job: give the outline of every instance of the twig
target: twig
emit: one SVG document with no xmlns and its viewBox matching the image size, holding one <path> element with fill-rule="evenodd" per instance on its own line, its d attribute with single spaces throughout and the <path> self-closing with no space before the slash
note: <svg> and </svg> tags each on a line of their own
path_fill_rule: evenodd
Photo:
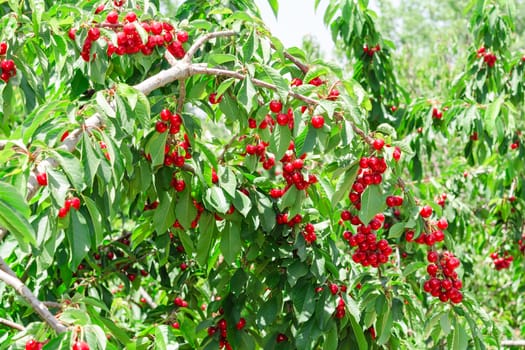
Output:
<svg viewBox="0 0 525 350">
<path fill-rule="evenodd" d="M 62 304 L 58 303 L 59 302 L 48 301 L 44 301 L 43 303 L 46 307 L 51 308 L 62 309 Z"/>
<path fill-rule="evenodd" d="M 309 71 L 309 67 L 304 64 L 299 60 L 295 57 L 286 51 L 283 51 L 283 55 L 289 60 L 293 63 L 305 74 Z M 272 49 L 277 50 L 273 43 L 271 45 Z"/>
<path fill-rule="evenodd" d="M 186 98 L 186 90 L 185 81 L 184 79 L 180 79 L 179 82 L 179 95 L 177 101 L 176 113 L 179 114 L 181 114 L 183 110 L 185 98 Z"/>
<path fill-rule="evenodd" d="M 15 289 L 16 292 L 25 299 L 47 324 L 58 333 L 66 332 L 67 328 L 65 326 L 58 322 L 54 315 L 50 313 L 46 306 L 39 300 L 35 296 L 28 288 L 25 284 L 21 282 L 18 278 L 3 270 L 0 270 L 0 281 L 4 282 L 8 285 Z"/>
<path fill-rule="evenodd" d="M 140 286 L 139 291 L 140 295 L 144 298 L 146 302 L 150 307 L 154 309 L 157 308 L 158 305 L 154 302 L 151 296 L 141 287 Z"/>
<path fill-rule="evenodd" d="M 177 61 L 173 55 L 171 54 L 169 50 L 166 50 L 164 56 L 164 57 L 168 62 L 171 66 L 172 66 L 176 65 Z"/>
<path fill-rule="evenodd" d="M 236 31 L 218 31 L 220 32 L 215 32 L 209 33 L 203 36 L 202 36 L 194 42 L 194 43 L 186 53 L 183 59 L 184 61 L 188 62 L 192 59 L 199 48 L 206 42 L 214 38 L 221 37 L 233 36 L 236 35 Z"/>
<path fill-rule="evenodd" d="M 223 149 L 217 160 L 219 163 L 223 163 L 225 155 L 225 154 L 229 148 L 238 137 L 239 136 L 235 134 L 223 148 Z"/>
<path fill-rule="evenodd" d="M 25 327 L 24 326 L 9 320 L 2 318 L 0 318 L 0 324 L 2 324 L 17 330 L 24 331 L 25 329 Z"/>
</svg>

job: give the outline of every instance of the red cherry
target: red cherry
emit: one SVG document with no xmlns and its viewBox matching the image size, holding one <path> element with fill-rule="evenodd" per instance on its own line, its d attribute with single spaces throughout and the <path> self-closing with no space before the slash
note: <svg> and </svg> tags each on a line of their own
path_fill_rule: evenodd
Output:
<svg viewBox="0 0 525 350">
<path fill-rule="evenodd" d="M 178 31 L 176 35 L 178 41 L 182 43 L 184 43 L 188 41 L 189 37 L 188 33 L 185 31 Z"/>
<path fill-rule="evenodd" d="M 188 267 L 188 265 L 187 264 L 183 262 L 183 263 L 180 264 L 180 267 L 182 271 L 186 270 Z"/>
<path fill-rule="evenodd" d="M 439 256 L 437 252 L 433 251 L 429 251 L 427 255 L 427 258 L 428 262 L 434 263 L 438 260 Z"/>
<path fill-rule="evenodd" d="M 27 341 L 25 345 L 25 350 L 41 350 L 44 344 L 33 339 L 28 341 Z"/>
<path fill-rule="evenodd" d="M 78 341 L 74 343 L 72 347 L 72 350 L 90 350 L 90 348 L 88 344 L 84 342 L 80 341 Z"/>
<path fill-rule="evenodd" d="M 297 78 L 293 78 L 290 84 L 292 86 L 300 86 L 304 83 L 303 82 L 301 79 Z"/>
<path fill-rule="evenodd" d="M 288 339 L 286 335 L 282 333 L 279 333 L 276 338 L 276 340 L 278 343 L 283 342 L 288 340 L 286 339 Z"/>
<path fill-rule="evenodd" d="M 317 116 L 313 116 L 311 120 L 311 123 L 313 127 L 318 129 L 323 127 L 324 123 L 324 117 L 320 115 L 315 115 Z"/>
<path fill-rule="evenodd" d="M 94 28 L 89 29 L 88 34 L 88 39 L 92 41 L 95 41 L 99 39 L 100 37 L 100 30 L 96 27 L 92 27 Z"/>
<path fill-rule="evenodd" d="M 7 53 L 7 49 L 8 47 L 6 42 L 0 42 L 0 55 L 5 55 Z"/>
<path fill-rule="evenodd" d="M 125 17 L 126 21 L 131 23 L 132 22 L 136 21 L 137 17 L 136 13 L 132 12 L 128 12 L 130 13 L 127 13 Z"/>
<path fill-rule="evenodd" d="M 74 209 L 79 210 L 80 208 L 81 202 L 79 198 L 77 197 L 73 197 L 71 200 L 71 205 Z"/>
<path fill-rule="evenodd" d="M 95 11 L 95 14 L 98 14 L 102 12 L 103 10 L 104 12 L 105 6 L 106 5 L 102 4 L 98 6 Z"/>
<path fill-rule="evenodd" d="M 281 102 L 276 100 L 272 100 L 269 105 L 270 110 L 274 113 L 278 113 L 281 112 L 282 108 L 282 104 Z"/>
<path fill-rule="evenodd" d="M 239 330 L 243 329 L 246 324 L 246 320 L 244 318 L 240 318 L 240 319 L 236 325 L 236 328 Z"/>
<path fill-rule="evenodd" d="M 162 133 L 166 132 L 168 128 L 167 124 L 161 121 L 158 121 L 156 124 L 155 128 L 158 133 Z"/>
<path fill-rule="evenodd" d="M 373 142 L 373 148 L 378 151 L 379 151 L 384 147 L 385 141 L 382 139 L 375 139 Z"/>
<path fill-rule="evenodd" d="M 114 24 L 118 23 L 118 19 L 119 15 L 118 12 L 113 10 L 108 13 L 106 17 L 106 21 L 111 24 Z"/>
<path fill-rule="evenodd" d="M 47 177 L 47 173 L 39 173 L 36 177 L 37 181 L 40 186 L 46 186 L 48 184 Z"/>
<path fill-rule="evenodd" d="M 443 230 L 447 229 L 448 225 L 448 223 L 446 219 L 447 218 L 440 218 L 437 223 L 437 227 L 442 230 Z"/>
<path fill-rule="evenodd" d="M 180 329 L 180 325 L 179 322 L 173 322 L 171 326 L 175 329 Z"/>
<path fill-rule="evenodd" d="M 68 213 L 69 211 L 70 210 L 64 207 L 62 208 L 60 208 L 58 212 L 58 217 L 60 218 L 64 218 Z"/>
<path fill-rule="evenodd" d="M 73 28 L 71 28 L 68 32 L 68 36 L 71 40 L 75 40 L 76 36 L 76 33 L 77 29 Z"/>
<path fill-rule="evenodd" d="M 425 205 L 427 206 L 422 207 L 420 211 L 420 215 L 421 217 L 426 218 L 430 217 L 432 214 L 432 207 L 428 206 L 430 205 Z"/>
<path fill-rule="evenodd" d="M 220 103 L 222 99 L 222 95 L 217 98 L 217 93 L 211 93 L 209 96 L 209 102 L 212 104 L 216 104 Z"/>
</svg>

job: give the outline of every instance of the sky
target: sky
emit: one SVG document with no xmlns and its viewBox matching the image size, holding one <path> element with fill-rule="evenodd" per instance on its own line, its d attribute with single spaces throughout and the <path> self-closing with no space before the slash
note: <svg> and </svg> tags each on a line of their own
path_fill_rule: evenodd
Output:
<svg viewBox="0 0 525 350">
<path fill-rule="evenodd" d="M 264 21 L 270 29 L 273 35 L 281 40 L 285 47 L 296 46 L 300 47 L 304 36 L 309 34 L 315 37 L 320 45 L 321 51 L 328 57 L 330 57 L 334 47 L 331 36 L 330 30 L 324 25 L 323 20 L 324 12 L 329 1 L 325 0 L 321 1 L 317 11 L 314 11 L 314 0 L 279 0 L 279 11 L 277 21 L 267 0 L 255 0 L 255 2 L 261 10 L 261 14 Z M 377 8 L 374 5 L 375 1 L 371 1 L 371 8 Z"/>
<path fill-rule="evenodd" d="M 273 35 L 281 40 L 285 47 L 296 46 L 300 47 L 304 36 L 308 34 L 316 37 L 322 51 L 329 56 L 334 46 L 331 37 L 330 30 L 324 26 L 323 19 L 324 11 L 328 2 L 327 0 L 322 1 L 317 10 L 318 11 L 314 11 L 314 0 L 279 0 L 279 9 L 277 21 L 267 0 L 255 0 L 255 2 L 261 10 L 261 14 L 264 21 L 270 29 Z"/>
</svg>

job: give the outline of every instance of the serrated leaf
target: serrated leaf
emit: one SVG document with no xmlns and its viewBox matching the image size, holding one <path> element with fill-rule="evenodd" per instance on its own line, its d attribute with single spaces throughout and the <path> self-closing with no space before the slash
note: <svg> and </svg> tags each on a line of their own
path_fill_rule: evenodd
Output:
<svg viewBox="0 0 525 350">
<path fill-rule="evenodd" d="M 216 186 L 207 189 L 204 198 L 206 203 L 208 203 L 211 207 L 213 209 L 219 213 L 223 214 L 227 212 L 230 206 L 222 189 Z"/>
<path fill-rule="evenodd" d="M 240 225 L 237 223 L 229 222 L 222 233 L 222 236 L 220 244 L 220 249 L 224 257 L 225 261 L 229 264 L 233 264 L 241 250 Z"/>
<path fill-rule="evenodd" d="M 391 238 L 396 238 L 400 237 L 403 233 L 405 228 L 405 223 L 403 222 L 398 222 L 391 226 L 389 230 L 389 234 L 388 237 Z"/>
<path fill-rule="evenodd" d="M 69 259 L 71 271 L 76 271 L 77 268 L 89 251 L 91 246 L 91 239 L 85 217 L 79 212 L 72 208 L 69 213 L 69 217 L 71 218 L 71 225 L 69 225 L 66 231 L 66 235 L 69 245 L 70 255 Z"/>
<path fill-rule="evenodd" d="M 196 218 L 197 214 L 197 210 L 194 205 L 191 197 L 190 188 L 185 188 L 183 192 L 179 194 L 179 196 L 175 208 L 175 216 L 176 218 L 184 229 L 188 230 L 191 226 L 192 221 Z"/>
<path fill-rule="evenodd" d="M 335 190 L 332 196 L 331 201 L 332 206 L 336 206 L 341 200 L 344 196 L 348 194 L 351 187 L 357 176 L 358 170 L 358 166 L 359 165 L 355 164 L 348 168 L 342 176 L 340 176 L 337 182 Z"/>
<path fill-rule="evenodd" d="M 373 217 L 377 214 L 383 211 L 386 207 L 385 199 L 378 185 L 369 185 L 362 194 L 361 199 L 361 209 L 359 212 L 359 218 L 364 224 L 368 224 Z"/>
<path fill-rule="evenodd" d="M 225 192 L 227 194 L 232 198 L 234 198 L 236 193 L 237 181 L 236 177 L 234 173 L 230 167 L 226 167 L 220 166 L 218 170 L 219 181 L 219 185 Z"/>
<path fill-rule="evenodd" d="M 235 197 L 233 199 L 233 204 L 236 209 L 245 217 L 246 217 L 252 208 L 252 204 L 250 198 L 242 192 L 237 190 L 235 193 Z"/>
<path fill-rule="evenodd" d="M 281 73 L 271 67 L 266 65 L 261 65 L 262 68 L 268 77 L 271 83 L 275 85 L 277 88 L 277 93 L 279 94 L 280 98 L 282 101 L 286 101 L 289 89 L 287 81 L 283 78 Z"/>
<path fill-rule="evenodd" d="M 204 266 L 208 260 L 213 239 L 216 230 L 215 225 L 215 219 L 211 214 L 204 212 L 201 216 L 199 220 L 199 233 L 196 250 L 197 254 L 196 259 L 199 265 Z"/>
</svg>

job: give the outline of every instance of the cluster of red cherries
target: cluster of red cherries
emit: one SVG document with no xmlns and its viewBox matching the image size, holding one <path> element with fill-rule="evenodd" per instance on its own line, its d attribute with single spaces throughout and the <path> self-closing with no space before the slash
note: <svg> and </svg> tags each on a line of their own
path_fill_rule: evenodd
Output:
<svg viewBox="0 0 525 350">
<path fill-rule="evenodd" d="M 227 322 L 223 317 L 217 322 L 216 326 L 209 327 L 207 331 L 209 336 L 212 337 L 219 331 L 219 348 L 222 349 L 224 348 L 228 350 L 231 350 L 232 348 L 227 339 Z M 236 330 L 241 330 L 245 327 L 246 323 L 245 319 L 241 317 L 236 325 Z"/>
<path fill-rule="evenodd" d="M 494 263 L 494 266 L 496 270 L 508 269 L 513 260 L 513 256 L 506 252 L 501 256 L 497 253 L 499 252 L 495 252 L 490 255 L 490 256 Z"/>
<path fill-rule="evenodd" d="M 358 215 L 353 215 L 350 210 L 344 210 L 341 214 L 341 221 L 349 221 L 352 225 L 357 226 L 355 235 L 349 231 L 343 232 L 343 237 L 351 247 L 358 247 L 351 257 L 353 261 L 362 265 L 376 267 L 387 262 L 393 250 L 385 238 L 379 240 L 375 232 L 384 226 L 385 217 L 383 213 L 378 213 L 366 224 L 362 222 Z M 385 160 L 381 157 L 372 156 L 368 157 L 362 157 L 359 162 L 359 169 L 357 178 L 352 185 L 352 189 L 349 195 L 349 199 L 356 210 L 361 210 L 361 198 L 362 194 L 368 186 L 381 184 L 383 179 L 382 174 L 386 171 L 387 167 Z M 395 196 L 389 196 L 386 201 L 393 206 L 401 205 L 403 201 L 401 197 Z M 373 148 L 378 152 L 382 150 L 385 144 L 384 140 L 380 139 L 375 139 L 372 144 Z M 397 147 L 394 152 L 399 152 L 394 158 L 396 161 L 400 158 L 400 151 Z"/>
<path fill-rule="evenodd" d="M 65 200 L 64 207 L 59 208 L 58 217 L 62 218 L 66 217 L 69 212 L 71 208 L 73 208 L 78 211 L 80 209 L 81 203 L 80 199 L 77 197 L 71 197 L 73 198 L 68 198 Z"/>
<path fill-rule="evenodd" d="M 256 144 L 248 144 L 245 149 L 247 155 L 254 155 L 258 157 L 259 162 L 261 162 L 265 170 L 271 169 L 275 164 L 275 159 L 273 155 L 267 154 L 266 149 L 269 145 L 269 143 L 264 141 L 260 141 Z"/>
<path fill-rule="evenodd" d="M 483 57 L 484 62 L 490 67 L 492 68 L 497 60 L 497 58 L 495 54 L 491 52 L 488 52 L 484 46 L 482 46 L 477 50 L 476 57 L 479 58 Z"/>
<path fill-rule="evenodd" d="M 429 263 L 427 267 L 427 272 L 430 277 L 427 281 L 424 282 L 423 289 L 434 297 L 438 298 L 442 302 L 446 302 L 450 301 L 455 304 L 461 303 L 463 296 L 461 292 L 462 284 L 455 269 L 459 268 L 460 262 L 451 252 L 444 252 L 440 255 L 435 251 L 429 251 L 427 255 L 427 259 Z"/>
<path fill-rule="evenodd" d="M 166 143 L 164 153 L 165 154 L 164 161 L 164 165 L 170 167 L 168 166 L 182 167 L 185 163 L 186 159 L 191 159 L 192 157 L 190 150 L 190 143 L 187 134 L 184 134 L 182 141 L 176 142 L 170 142 Z M 169 109 L 163 109 L 160 113 L 160 118 L 161 120 L 156 123 L 155 130 L 159 133 L 163 133 L 168 131 L 170 135 L 175 135 L 180 132 L 182 124 L 182 119 L 180 115 L 176 113 L 172 113 Z M 146 155 L 149 160 L 151 155 Z M 178 187 L 182 186 L 180 182 Z M 184 189 L 183 187 L 180 191 Z"/>
<path fill-rule="evenodd" d="M 44 342 L 39 342 L 33 339 L 30 340 L 25 343 L 25 350 L 41 350 L 45 344 Z M 90 350 L 90 349 L 89 345 L 85 342 L 81 341 L 76 341 L 72 346 L 72 350 Z"/>
<path fill-rule="evenodd" d="M 0 79 L 6 83 L 8 83 L 10 79 L 16 75 L 16 65 L 12 59 L 6 59 L 5 57 L 7 53 L 8 46 L 6 42 L 0 42 L 0 67 L 1 71 L 0 75 Z"/>
<path fill-rule="evenodd" d="M 423 232 L 414 240 L 415 233 L 411 230 L 407 230 L 405 233 L 405 238 L 407 242 L 413 242 L 420 244 L 424 244 L 428 246 L 433 246 L 435 243 L 444 241 L 445 237 L 443 230 L 446 230 L 448 226 L 448 222 L 444 217 L 435 222 L 428 221 L 430 231 L 429 233 Z M 425 219 L 428 219 L 432 214 L 432 208 L 427 205 L 420 208 L 420 216 Z"/>
<path fill-rule="evenodd" d="M 116 34 L 116 46 L 109 38 L 103 37 L 107 44 L 107 54 L 109 58 L 114 54 L 121 56 L 135 54 L 140 52 L 145 55 L 150 55 L 154 52 L 155 48 L 166 47 L 169 52 L 176 58 L 180 59 L 184 57 L 185 51 L 183 44 L 187 42 L 189 38 L 188 33 L 184 31 L 175 31 L 174 27 L 168 22 L 149 21 L 147 22 L 139 22 L 135 12 L 129 12 L 120 19 L 121 15 L 119 6 L 116 4 L 116 9 L 112 10 L 107 14 L 104 22 L 95 25 L 88 30 L 86 39 L 82 47 L 81 56 L 85 61 L 89 62 L 96 55 L 91 56 L 91 50 L 92 44 L 101 38 L 101 32 L 99 28 L 103 28 L 113 30 Z M 139 33 L 139 25 L 148 35 L 146 42 L 143 41 Z M 71 28 L 68 35 L 74 41 L 76 37 L 76 28 Z M 97 14 L 104 11 L 104 5 L 100 5 L 95 11 Z"/>
</svg>

